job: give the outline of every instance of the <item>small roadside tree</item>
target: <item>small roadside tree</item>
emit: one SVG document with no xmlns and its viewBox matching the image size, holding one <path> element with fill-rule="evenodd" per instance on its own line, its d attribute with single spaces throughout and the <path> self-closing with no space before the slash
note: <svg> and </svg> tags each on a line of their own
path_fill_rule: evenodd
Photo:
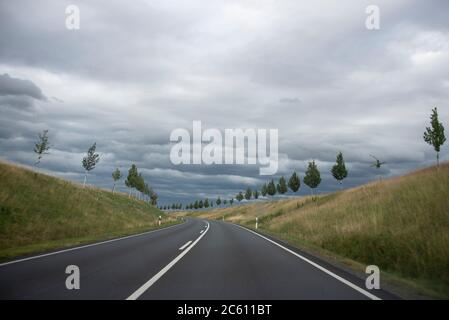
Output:
<svg viewBox="0 0 449 320">
<path fill-rule="evenodd" d="M 125 184 L 129 189 L 129 193 L 128 197 L 132 196 L 131 195 L 132 189 L 135 188 L 137 180 L 138 174 L 137 168 L 135 164 L 134 165 L 133 163 L 128 171 L 128 175 L 126 181 L 125 179 Z M 168 205 L 168 209 L 170 208 Z"/>
<path fill-rule="evenodd" d="M 293 173 L 288 182 L 288 186 L 293 192 L 297 192 L 299 190 L 300 186 L 300 180 L 296 172 L 293 172 Z"/>
<path fill-rule="evenodd" d="M 266 196 L 268 191 L 267 190 L 267 185 L 265 182 L 261 189 L 261 193 L 264 198 Z"/>
<path fill-rule="evenodd" d="M 98 153 L 96 153 L 96 144 L 94 141 L 94 144 L 88 149 L 86 157 L 83 158 L 82 163 L 83 166 L 85 170 L 85 175 L 83 185 L 84 188 L 87 180 L 88 171 L 89 172 L 94 169 L 96 165 L 99 161 L 100 157 Z"/>
<path fill-rule="evenodd" d="M 244 196 L 243 196 L 242 192 L 239 192 L 236 196 L 236 200 L 240 201 L 239 202 L 243 200 Z"/>
<path fill-rule="evenodd" d="M 122 175 L 119 169 L 120 168 L 116 168 L 114 172 L 112 173 L 112 177 L 114 182 L 113 185 L 112 192 L 114 195 L 116 184 L 116 182 L 121 179 Z"/>
<path fill-rule="evenodd" d="M 248 187 L 245 193 L 245 196 L 244 196 L 246 200 L 250 200 L 252 195 L 252 190 L 249 188 Z"/>
<path fill-rule="evenodd" d="M 229 202 L 232 207 L 234 200 L 234 198 L 231 198 L 229 201 Z"/>
<path fill-rule="evenodd" d="M 150 199 L 150 201 L 151 205 L 156 206 L 157 204 L 158 195 L 157 194 L 150 186 L 148 192 Z"/>
<path fill-rule="evenodd" d="M 219 196 L 216 201 L 217 206 L 221 206 L 220 205 L 222 202 Z"/>
<path fill-rule="evenodd" d="M 268 183 L 267 187 L 267 191 L 268 195 L 272 196 L 276 194 L 276 187 L 273 180 L 272 180 Z"/>
<path fill-rule="evenodd" d="M 317 188 L 319 185 L 321 181 L 320 173 L 317 166 L 314 161 L 310 162 L 309 162 L 307 171 L 303 180 L 306 185 L 310 187 L 312 198 L 313 196 L 313 189 Z"/>
<path fill-rule="evenodd" d="M 285 178 L 282 175 L 280 179 L 279 178 L 278 190 L 276 190 L 280 193 L 278 194 L 283 194 L 287 192 L 288 190 Z"/>
<path fill-rule="evenodd" d="M 446 136 L 445 138 L 443 123 L 439 122 L 437 109 L 436 107 L 432 109 L 431 122 L 431 127 L 426 127 L 426 130 L 423 135 L 424 141 L 433 146 L 433 147 L 436 152 L 437 168 L 439 168 L 439 155 L 441 147 L 446 140 Z"/>
<path fill-rule="evenodd" d="M 48 130 L 43 130 L 42 133 L 38 133 L 38 140 L 35 144 L 34 151 L 37 155 L 37 159 L 34 163 L 36 167 L 40 162 L 44 154 L 45 155 L 50 153 L 48 151 L 50 148 L 48 133 Z"/>
<path fill-rule="evenodd" d="M 140 199 L 142 198 L 142 194 L 144 194 L 145 188 L 145 182 L 143 177 L 140 172 L 137 176 L 135 184 L 136 192 L 136 198 Z"/>
<path fill-rule="evenodd" d="M 259 196 L 259 194 L 258 190 L 254 190 L 253 193 L 254 200 L 255 198 L 257 200 Z"/>
<path fill-rule="evenodd" d="M 342 153 L 340 152 L 339 152 L 336 159 L 336 164 L 332 167 L 331 172 L 333 176 L 339 183 L 341 189 L 342 185 L 343 179 L 347 178 L 348 172 L 346 168 Z"/>
</svg>

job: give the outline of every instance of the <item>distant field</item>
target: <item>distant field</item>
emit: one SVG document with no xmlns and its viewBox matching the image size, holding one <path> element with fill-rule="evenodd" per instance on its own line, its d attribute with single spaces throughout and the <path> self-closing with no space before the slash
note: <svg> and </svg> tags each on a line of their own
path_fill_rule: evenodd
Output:
<svg viewBox="0 0 449 320">
<path fill-rule="evenodd" d="M 401 177 L 375 182 L 356 188 L 320 196 L 315 202 L 309 197 L 299 197 L 286 200 L 249 204 L 193 214 L 213 219 L 223 219 L 254 228 L 256 215 L 259 217 L 259 227 L 261 231 L 296 245 L 325 255 L 334 257 L 362 271 L 362 266 L 370 264 L 378 265 L 382 271 L 426 294 L 443 297 L 449 297 L 449 164 L 443 164 L 438 171 L 434 166 Z"/>
<path fill-rule="evenodd" d="M 84 188 L 77 184 L 16 166 L 0 162 L 0 259 L 2 260 L 16 256 L 116 237 L 158 228 L 157 221 L 160 214 L 163 218 L 162 227 L 177 223 L 176 219 L 169 217 L 161 211 L 142 201 L 131 199 L 126 195 L 119 193 L 113 194 L 107 191 L 95 188 Z"/>
</svg>

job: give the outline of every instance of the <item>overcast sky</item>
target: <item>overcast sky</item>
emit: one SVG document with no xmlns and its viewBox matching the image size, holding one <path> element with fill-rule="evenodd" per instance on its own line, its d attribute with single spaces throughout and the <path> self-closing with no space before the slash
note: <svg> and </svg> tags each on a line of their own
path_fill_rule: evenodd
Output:
<svg viewBox="0 0 449 320">
<path fill-rule="evenodd" d="M 81 160 L 88 147 L 96 140 L 101 159 L 96 169 L 90 174 L 88 182 L 107 189 L 112 186 L 111 173 L 116 166 L 125 171 L 135 162 L 159 196 L 160 205 L 177 200 L 185 203 L 199 197 L 228 197 L 247 187 L 258 187 L 271 177 L 259 176 L 258 166 L 250 165 L 237 166 L 173 165 L 169 161 L 171 131 L 177 128 L 192 130 L 192 120 L 201 120 L 204 128 L 279 128 L 279 170 L 274 179 L 297 170 L 302 179 L 308 161 L 316 159 L 324 180 L 318 189 L 323 193 L 339 188 L 329 172 L 338 151 L 343 152 L 350 173 L 344 185 L 353 186 L 375 179 L 377 174 L 392 176 L 435 163 L 435 152 L 421 139 L 432 107 L 438 106 L 441 120 L 449 129 L 449 1 L 360 1 L 287 1 L 283 0 L 225 1 L 90 1 L 0 0 L 0 158 L 29 165 L 35 161 L 33 146 L 38 132 L 49 128 L 52 152 L 42 160 L 41 169 L 81 183 L 83 176 Z M 366 6 L 375 3 L 380 9 L 380 30 L 368 30 L 365 26 Z M 65 9 L 71 3 L 80 8 L 80 30 L 67 30 Z M 387 163 L 381 170 L 371 168 L 371 153 Z M 448 145 L 442 147 L 441 159 L 449 160 Z M 309 192 L 302 183 L 300 194 Z"/>
</svg>

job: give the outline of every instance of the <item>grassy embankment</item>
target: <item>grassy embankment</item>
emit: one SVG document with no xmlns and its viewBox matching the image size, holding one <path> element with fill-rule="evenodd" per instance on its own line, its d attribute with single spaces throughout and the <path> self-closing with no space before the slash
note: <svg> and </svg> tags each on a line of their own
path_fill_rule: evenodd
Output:
<svg viewBox="0 0 449 320">
<path fill-rule="evenodd" d="M 194 215 L 215 219 L 223 219 L 254 228 L 256 215 L 259 217 L 259 230 L 297 246 L 346 264 L 359 271 L 364 271 L 365 265 L 374 264 L 379 266 L 385 279 L 397 284 L 404 285 L 415 292 L 436 297 L 449 297 L 449 164 L 443 164 L 439 170 L 433 167 L 417 171 L 404 176 L 371 183 L 355 188 L 320 196 L 314 201 L 309 197 L 300 197 L 271 202 L 256 203 L 198 213 Z"/>
<path fill-rule="evenodd" d="M 79 185 L 65 180 L 42 174 L 17 166 L 0 162 L 0 261 L 17 256 L 107 239 L 146 231 L 158 228 L 158 215 L 162 216 L 162 227 L 177 223 L 175 218 L 169 217 L 161 211 L 142 201 L 131 199 L 126 195 L 89 187 L 84 189 Z"/>
</svg>

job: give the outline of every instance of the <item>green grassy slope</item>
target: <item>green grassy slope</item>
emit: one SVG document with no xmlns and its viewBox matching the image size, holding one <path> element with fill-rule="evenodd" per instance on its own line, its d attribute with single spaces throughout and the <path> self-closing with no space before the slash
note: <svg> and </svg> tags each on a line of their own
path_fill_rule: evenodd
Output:
<svg viewBox="0 0 449 320">
<path fill-rule="evenodd" d="M 83 188 L 77 184 L 50 176 L 41 174 L 16 166 L 0 162 L 0 259 L 10 258 L 18 255 L 30 253 L 125 235 L 157 228 L 158 215 L 162 216 L 163 226 L 176 223 L 176 219 L 169 217 L 159 210 L 142 201 L 131 199 L 126 195 L 118 193 L 113 194 L 107 191 L 95 188 Z"/>
<path fill-rule="evenodd" d="M 328 256 L 334 257 L 361 270 L 367 265 L 376 264 L 386 274 L 417 287 L 423 293 L 445 297 L 449 297 L 449 164 L 443 164 L 438 171 L 435 167 L 427 168 L 401 177 L 375 182 L 356 188 L 321 196 L 315 201 L 311 201 L 310 197 L 291 198 L 287 200 L 251 204 L 225 209 L 217 209 L 195 214 L 214 219 L 221 219 L 224 215 L 226 220 L 245 225 L 254 229 L 256 215 L 258 216 L 260 230 L 303 248 Z"/>
</svg>

